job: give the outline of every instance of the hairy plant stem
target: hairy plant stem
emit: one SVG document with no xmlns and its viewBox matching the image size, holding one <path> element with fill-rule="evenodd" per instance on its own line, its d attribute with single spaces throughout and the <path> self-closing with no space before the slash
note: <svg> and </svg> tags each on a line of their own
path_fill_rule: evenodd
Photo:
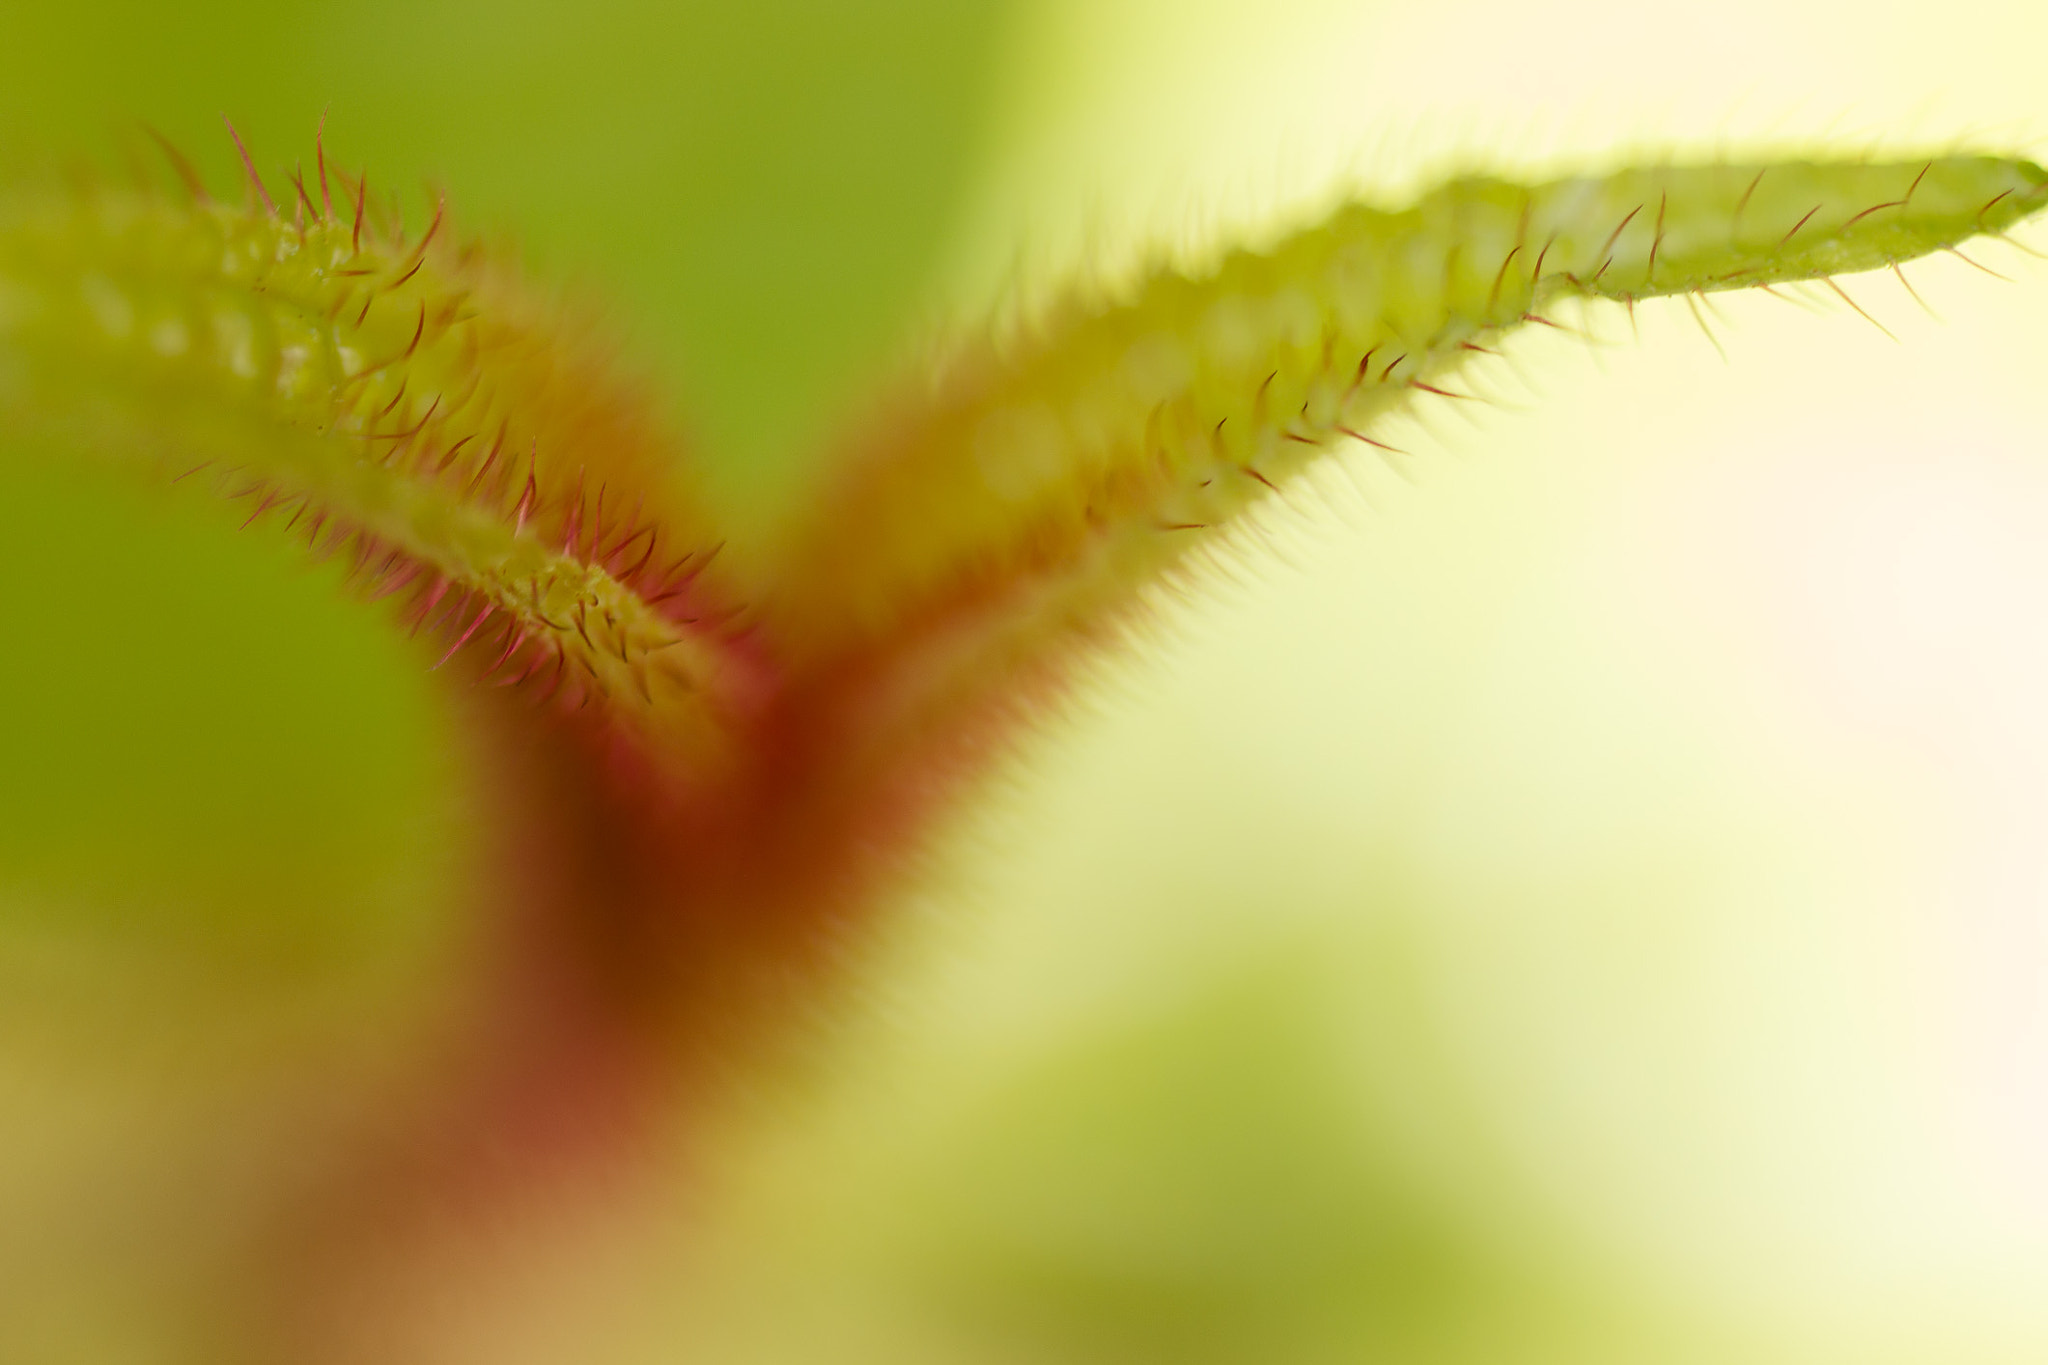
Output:
<svg viewBox="0 0 2048 1365">
<path fill-rule="evenodd" d="M 1233 252 L 1207 273 L 1158 272 L 1122 299 L 1058 301 L 1029 332 L 968 342 L 888 395 L 842 439 L 834 475 L 768 562 L 733 565 L 687 486 L 684 452 L 584 325 L 436 216 L 416 238 L 374 212 L 362 181 L 333 196 L 323 154 L 289 213 L 101 186 L 0 195 L 0 419 L 183 478 L 199 475 L 323 553 L 347 554 L 366 594 L 391 597 L 460 696 L 491 821 L 475 886 L 481 936 L 459 1007 L 377 1129 L 344 1146 L 276 1218 L 268 1350 L 293 1361 L 409 1358 L 344 1324 L 390 1320 L 421 1265 L 494 1229 L 548 1227 L 552 1211 L 670 1147 L 670 1123 L 773 1050 L 767 1040 L 820 1007 L 882 895 L 917 856 L 921 836 L 1067 679 L 1074 659 L 1115 639 L 1155 584 L 1201 565 L 1211 544 L 1331 446 L 1347 441 L 1395 457 L 1387 426 L 1420 403 L 1469 401 L 1457 376 L 1561 300 L 1691 296 L 1880 268 L 2010 226 L 2048 201 L 2048 175 L 2029 163 L 1985 157 L 1645 168 L 1525 186 L 1485 177 L 1452 181 L 1400 212 L 1354 205 L 1260 253 Z"/>
</svg>

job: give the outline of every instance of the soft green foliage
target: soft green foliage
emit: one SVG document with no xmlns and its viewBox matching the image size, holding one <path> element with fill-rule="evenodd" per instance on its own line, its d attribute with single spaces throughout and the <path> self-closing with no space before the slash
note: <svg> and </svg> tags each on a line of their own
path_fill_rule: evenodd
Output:
<svg viewBox="0 0 2048 1365">
<path fill-rule="evenodd" d="M 822 499 L 764 599 L 796 658 L 891 650 L 901 657 L 872 746 L 898 753 L 1037 669 L 1069 638 L 1094 636 L 1133 606 L 1139 587 L 1168 571 L 1338 441 L 1360 442 L 1391 454 L 1386 423 L 1427 403 L 1460 400 L 1455 377 L 1474 357 L 1568 298 L 1642 299 L 1827 279 L 1835 273 L 1881 268 L 2009 226 L 2048 201 L 2048 182 L 2033 164 L 1964 156 L 1913 162 L 1652 167 L 1527 187 L 1492 178 L 1454 181 L 1398 213 L 1354 204 L 1267 251 L 1231 253 L 1212 274 L 1164 271 L 1136 286 L 1128 303 L 1066 299 L 1009 337 L 945 354 L 857 438 L 851 466 Z"/>
<path fill-rule="evenodd" d="M 0 213 L 0 328 L 12 363 L 1 403 L 19 432 L 41 426 L 81 447 L 157 463 L 180 480 L 203 472 L 251 507 L 245 525 L 275 509 L 325 554 L 345 547 L 383 592 L 418 583 L 421 620 L 439 611 L 461 640 L 503 637 L 502 665 L 518 672 L 574 661 L 580 677 L 627 706 L 664 697 L 663 723 L 685 733 L 704 724 L 701 695 L 716 667 L 700 639 L 643 600 L 668 587 L 661 574 L 706 557 L 713 548 L 675 486 L 682 470 L 634 392 L 609 377 L 576 320 L 534 299 L 476 248 L 435 250 L 439 219 L 416 244 L 395 239 L 362 198 L 334 210 L 324 158 L 285 221 L 270 206 L 244 211 L 121 191 L 16 193 Z M 614 489 L 609 526 L 598 493 Z"/>
<path fill-rule="evenodd" d="M 558 7 L 453 0 L 425 8 L 393 0 L 288 6 L 228 0 L 176 12 L 133 0 L 6 6 L 0 48 L 0 166 L 42 181 L 51 161 L 86 154 L 100 177 L 130 150 L 159 166 L 139 120 L 187 150 L 208 182 L 238 200 L 241 166 L 219 120 L 229 111 L 275 187 L 287 152 L 311 174 L 309 133 L 329 105 L 350 174 L 374 165 L 373 193 L 402 190 L 419 232 L 434 204 L 421 185 L 457 179 L 467 225 L 504 237 L 641 346 L 696 427 L 742 455 L 710 470 L 721 507 L 760 508 L 789 486 L 799 435 L 825 420 L 836 396 L 898 328 L 971 176 L 1008 5 L 921 0 L 824 7 L 790 1 L 732 8 L 609 0 L 572 19 Z M 31 580 L 52 560 L 83 561 L 84 582 L 149 586 L 137 622 L 113 631 L 97 613 L 42 596 L 24 611 L 68 668 L 13 669 L 0 679 L 0 706 L 38 719 L 4 738 L 7 771 L 37 775 L 5 786 L 0 875 L 24 890 L 6 913 L 92 939 L 91 925 L 156 924 L 214 992 L 216 966 L 243 984 L 263 979 L 232 964 L 269 961 L 303 934 L 327 945 L 305 965 L 349 991 L 345 962 L 383 958 L 410 974 L 461 925 L 447 885 L 474 794 L 458 772 L 442 696 L 403 641 L 276 541 L 289 512 L 225 537 L 196 477 L 179 486 L 181 511 L 126 484 L 25 459 L 21 436 L 0 436 L 0 484 L 15 522 L 33 529 L 4 550 L 8 576 Z M 275 891 L 306 867 L 323 869 L 281 912 Z M 139 710 L 109 723 L 108 699 L 140 694 Z M 748 328 L 788 349 L 727 344 Z"/>
</svg>

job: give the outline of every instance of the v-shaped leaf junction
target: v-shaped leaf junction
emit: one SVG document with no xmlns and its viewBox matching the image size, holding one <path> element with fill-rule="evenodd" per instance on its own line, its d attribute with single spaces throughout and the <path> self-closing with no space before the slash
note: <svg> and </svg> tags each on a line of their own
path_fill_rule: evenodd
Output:
<svg viewBox="0 0 2048 1365">
<path fill-rule="evenodd" d="M 1636 300 L 1812 280 L 1885 267 L 2009 228 L 2048 201 L 2048 176 L 2031 163 L 1990 157 L 1646 167 L 1525 186 L 1487 177 L 1452 180 L 1399 212 L 1353 204 L 1263 253 L 1235 252 L 1202 278 L 1160 272 L 1113 304 L 1070 299 L 1047 310 L 1027 335 L 969 342 L 883 398 L 843 441 L 830 475 L 771 560 L 735 564 L 691 488 L 688 455 L 578 317 L 435 215 L 416 237 L 322 156 L 279 208 L 255 178 L 247 207 L 139 187 L 19 188 L 0 194 L 0 419 L 178 479 L 209 479 L 252 520 L 275 519 L 318 554 L 345 554 L 365 595 L 397 598 L 404 628 L 433 639 L 424 658 L 476 684 L 531 695 L 537 726 L 553 716 L 631 790 L 615 802 L 693 895 L 759 903 L 747 884 L 840 888 L 862 860 L 888 862 L 919 814 L 984 754 L 1014 708 L 1128 612 L 1144 590 L 1336 444 L 1387 450 L 1388 421 L 1422 402 L 1457 402 L 1459 368 L 1566 297 Z"/>
</svg>

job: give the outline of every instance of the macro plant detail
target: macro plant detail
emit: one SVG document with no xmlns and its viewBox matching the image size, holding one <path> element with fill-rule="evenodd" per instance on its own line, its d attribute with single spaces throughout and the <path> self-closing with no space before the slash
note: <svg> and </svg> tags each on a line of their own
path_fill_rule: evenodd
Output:
<svg viewBox="0 0 2048 1365">
<path fill-rule="evenodd" d="M 2030 163 L 1993 157 L 1653 166 L 1527 185 L 1487 177 L 1451 180 L 1400 211 L 1355 204 L 1261 252 L 1234 251 L 1205 272 L 1160 271 L 1114 299 L 1067 294 L 1010 330 L 968 336 L 881 394 L 836 437 L 825 476 L 771 553 L 734 553 L 692 487 L 692 458 L 587 323 L 462 232 L 443 204 L 415 231 L 316 144 L 311 170 L 282 185 L 248 159 L 243 203 L 219 201 L 198 182 L 18 185 L 0 193 L 0 420 L 170 481 L 212 484 L 243 526 L 272 521 L 316 554 L 345 556 L 357 588 L 421 641 L 421 663 L 453 679 L 509 773 L 500 900 L 516 952 L 501 1022 L 426 1122 L 337 1181 L 340 1231 L 322 1256 L 356 1257 L 423 1185 L 493 1182 L 472 1160 L 483 1134 L 544 1164 L 578 1159 L 539 1111 L 569 1104 L 632 1127 L 648 1093 L 710 1083 L 817 992 L 938 816 L 1087 652 L 1111 644 L 1157 582 L 1184 573 L 1312 462 L 1345 444 L 1400 462 L 1387 423 L 1423 404 L 1467 402 L 1459 371 L 1566 300 L 1688 298 L 1884 269 L 2009 228 L 2048 203 L 2048 175 Z"/>
</svg>

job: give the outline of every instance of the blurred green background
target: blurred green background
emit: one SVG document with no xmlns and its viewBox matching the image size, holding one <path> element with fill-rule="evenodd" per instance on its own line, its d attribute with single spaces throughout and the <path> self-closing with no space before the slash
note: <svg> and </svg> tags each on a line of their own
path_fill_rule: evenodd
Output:
<svg viewBox="0 0 2048 1365">
<path fill-rule="evenodd" d="M 1851 286 L 1903 345 L 1835 306 L 1732 300 L 1717 315 L 1725 366 L 1681 309 L 1589 317 L 1596 344 L 1528 337 L 1478 380 L 1496 404 L 1403 433 L 1408 479 L 1348 457 L 1133 658 L 1114 665 L 949 840 L 854 1007 L 802 1076 L 734 1110 L 718 1198 L 652 1209 L 636 1241 L 561 1305 L 505 1303 L 492 1360 L 1037 1361 L 2032 1360 L 2048 1347 L 2048 865 L 2048 642 L 2038 390 L 2042 271 L 1990 247 L 2007 286 L 1945 261 L 1912 272 L 1944 327 L 1887 282 Z M 1186 252 L 1305 216 L 1344 184 L 1390 194 L 1451 162 L 1537 167 L 1675 149 L 1976 141 L 2040 150 L 2042 19 L 2029 4 L 1731 6 L 1694 14 L 1583 4 L 890 0 L 702 6 L 0 4 L 0 161 L 115 160 L 137 118 L 232 184 L 225 111 L 268 171 L 306 158 L 322 110 L 335 154 L 423 206 L 430 183 L 564 287 L 604 301 L 701 448 L 710 496 L 755 535 L 803 482 L 819 436 L 924 325 L 1079 270 L 1112 276 L 1157 244 Z M 469 817 L 463 758 L 418 656 L 260 529 L 240 536 L 204 497 L 155 494 L 0 435 L 0 580 L 12 585 L 0 720 L 0 1360 L 168 1360 L 193 1303 L 233 1294 L 233 1251 L 275 1164 L 406 1052 L 458 953 Z"/>
</svg>

